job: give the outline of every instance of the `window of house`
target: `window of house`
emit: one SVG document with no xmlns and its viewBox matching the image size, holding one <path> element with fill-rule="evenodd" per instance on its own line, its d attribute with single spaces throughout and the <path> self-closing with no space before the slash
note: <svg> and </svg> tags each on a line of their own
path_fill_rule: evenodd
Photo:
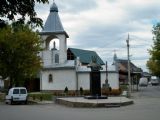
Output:
<svg viewBox="0 0 160 120">
<path fill-rule="evenodd" d="M 49 74 L 48 79 L 49 84 L 50 83 L 53 82 L 53 78 L 52 74 Z"/>
<path fill-rule="evenodd" d="M 57 54 L 55 54 L 55 63 L 59 63 L 59 55 Z"/>
</svg>

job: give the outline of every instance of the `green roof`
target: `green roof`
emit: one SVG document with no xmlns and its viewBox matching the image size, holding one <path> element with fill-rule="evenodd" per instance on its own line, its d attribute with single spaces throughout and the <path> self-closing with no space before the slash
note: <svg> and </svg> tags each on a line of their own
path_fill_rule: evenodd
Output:
<svg viewBox="0 0 160 120">
<path fill-rule="evenodd" d="M 68 50 L 69 50 L 73 53 L 74 57 L 79 57 L 81 62 L 81 63 L 85 64 L 89 64 L 91 61 L 93 56 L 97 58 L 97 63 L 101 65 L 104 65 L 104 62 L 102 60 L 95 51 L 84 50 L 80 49 L 72 48 L 68 48 Z"/>
</svg>

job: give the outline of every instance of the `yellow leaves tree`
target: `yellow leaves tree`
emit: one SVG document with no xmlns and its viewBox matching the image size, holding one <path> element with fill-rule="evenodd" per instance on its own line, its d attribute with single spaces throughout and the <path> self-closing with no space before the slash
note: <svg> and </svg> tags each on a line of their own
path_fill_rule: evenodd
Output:
<svg viewBox="0 0 160 120">
<path fill-rule="evenodd" d="M 160 23 L 157 23 L 157 25 L 153 26 L 153 28 L 152 32 L 154 36 L 153 37 L 153 43 L 154 43 L 152 47 L 153 48 L 149 50 L 150 56 L 149 60 L 147 62 L 147 66 L 150 71 L 152 74 L 160 77 Z"/>
</svg>

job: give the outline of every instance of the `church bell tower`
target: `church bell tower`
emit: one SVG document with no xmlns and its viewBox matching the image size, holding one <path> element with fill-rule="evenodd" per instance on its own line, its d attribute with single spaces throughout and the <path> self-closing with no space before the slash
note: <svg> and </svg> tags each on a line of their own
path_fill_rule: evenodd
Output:
<svg viewBox="0 0 160 120">
<path fill-rule="evenodd" d="M 46 54 L 50 55 L 49 53 L 53 52 L 53 51 L 49 49 L 49 45 L 51 40 L 57 38 L 59 41 L 59 49 L 58 54 L 59 64 L 62 64 L 66 62 L 67 58 L 67 38 L 69 38 L 68 34 L 65 31 L 62 25 L 58 12 L 58 8 L 54 1 L 53 2 L 53 3 L 51 7 L 50 8 L 50 12 L 46 21 L 43 29 L 40 33 L 41 37 L 43 41 L 42 49 L 43 47 L 44 49 L 44 51 L 42 51 L 42 59 L 45 67 L 45 63 L 47 65 L 52 65 L 53 62 L 49 62 L 53 60 L 50 60 L 50 61 L 47 59 L 54 59 L 51 57 L 55 57 L 56 56 L 46 57 Z"/>
</svg>

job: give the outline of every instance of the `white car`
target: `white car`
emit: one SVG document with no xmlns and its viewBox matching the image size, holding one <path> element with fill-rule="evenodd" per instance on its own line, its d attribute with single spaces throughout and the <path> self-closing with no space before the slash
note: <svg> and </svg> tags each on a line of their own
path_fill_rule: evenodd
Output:
<svg viewBox="0 0 160 120">
<path fill-rule="evenodd" d="M 13 104 L 15 102 L 22 102 L 26 104 L 27 104 L 27 95 L 28 97 L 27 89 L 24 87 L 14 87 L 10 89 L 9 88 L 8 96 L 7 94 L 5 100 L 6 104 L 10 104 L 8 103 Z"/>
<path fill-rule="evenodd" d="M 159 85 L 159 83 L 158 79 L 151 79 L 151 83 L 153 87 L 154 86 Z"/>
<path fill-rule="evenodd" d="M 146 86 L 144 87 L 148 86 L 148 79 L 144 77 L 143 77 L 141 78 L 140 78 L 139 82 L 139 86 Z"/>
</svg>

